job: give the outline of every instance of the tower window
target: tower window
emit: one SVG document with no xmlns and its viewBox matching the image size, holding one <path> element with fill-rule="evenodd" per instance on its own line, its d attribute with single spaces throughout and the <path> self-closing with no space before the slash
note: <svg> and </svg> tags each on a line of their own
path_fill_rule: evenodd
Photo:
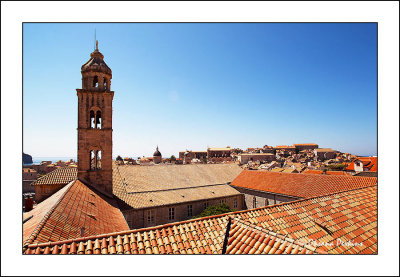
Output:
<svg viewBox="0 0 400 277">
<path fill-rule="evenodd" d="M 96 151 L 92 150 L 90 152 L 90 168 L 91 170 L 95 170 L 96 166 L 95 159 L 95 152 Z"/>
<path fill-rule="evenodd" d="M 101 111 L 97 111 L 96 114 L 92 109 L 90 112 L 90 128 L 95 129 L 102 129 L 102 116 Z"/>
<path fill-rule="evenodd" d="M 103 86 L 106 90 L 107 89 L 107 85 L 108 81 L 105 77 L 104 80 Z"/>
<path fill-rule="evenodd" d="M 93 87 L 96 87 L 97 89 L 98 85 L 98 77 L 96 76 L 94 76 L 93 81 Z"/>
<path fill-rule="evenodd" d="M 97 169 L 101 170 L 101 157 L 102 159 L 101 154 L 101 150 L 97 150 L 99 151 L 96 151 L 96 169 Z"/>
<path fill-rule="evenodd" d="M 90 111 L 90 128 L 95 128 L 95 116 L 94 111 Z"/>
<path fill-rule="evenodd" d="M 102 122 L 101 111 L 97 111 L 96 114 L 96 127 L 97 129 L 101 129 L 102 127 Z"/>
<path fill-rule="evenodd" d="M 102 158 L 102 155 L 101 150 L 91 150 L 90 153 L 90 170 L 101 170 L 102 166 L 101 162 Z"/>
</svg>

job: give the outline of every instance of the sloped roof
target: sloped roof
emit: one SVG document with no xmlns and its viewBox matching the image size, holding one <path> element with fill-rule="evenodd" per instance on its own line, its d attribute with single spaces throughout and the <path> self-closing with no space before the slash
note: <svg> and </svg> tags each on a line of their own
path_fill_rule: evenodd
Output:
<svg viewBox="0 0 400 277">
<path fill-rule="evenodd" d="M 312 174 L 281 173 L 276 172 L 244 170 L 241 174 L 232 181 L 231 186 L 240 187 L 263 191 L 285 195 L 303 198 L 315 197 L 332 193 L 373 185 L 377 183 L 377 178 L 365 177 L 343 176 L 322 175 Z"/>
<path fill-rule="evenodd" d="M 325 254 L 326 252 L 319 250 L 312 246 L 298 242 L 286 236 L 281 235 L 251 224 L 234 217 L 231 225 L 228 238 L 226 254 L 319 254 Z"/>
<path fill-rule="evenodd" d="M 325 174 L 328 175 L 340 175 L 353 176 L 347 172 L 343 171 L 326 171 Z M 322 170 L 306 170 L 301 173 L 308 174 L 324 174 L 324 171 Z"/>
<path fill-rule="evenodd" d="M 34 209 L 27 214 L 25 218 L 33 217 L 23 224 L 24 244 L 51 242 L 81 237 L 80 232 L 81 228 L 84 227 L 83 236 L 126 230 L 130 229 L 129 228 L 115 200 L 106 197 L 98 193 L 78 180 L 75 180 L 52 196 L 41 203 Z"/>
<path fill-rule="evenodd" d="M 85 254 L 107 254 L 111 253 L 132 254 L 157 254 L 161 253 L 178 254 L 191 253 L 216 254 L 222 254 L 225 247 L 227 254 L 254 253 L 279 254 L 328 253 L 363 254 L 377 253 L 377 185 L 369 187 L 313 198 L 284 203 L 266 207 L 162 225 L 149 228 L 100 235 L 52 243 L 32 244 L 27 247 L 26 254 L 66 254 L 70 253 Z M 336 245 L 338 239 L 345 243 Z M 318 244 L 310 243 L 311 238 Z M 353 245 L 345 244 L 351 241 Z"/>
<path fill-rule="evenodd" d="M 243 170 L 238 165 L 230 164 L 193 164 L 189 165 L 172 165 L 150 166 L 115 166 L 113 172 L 113 194 L 131 207 L 136 208 L 143 208 L 174 204 L 207 199 L 211 199 L 236 195 L 240 195 L 240 192 L 225 183 L 230 182 Z"/>
<path fill-rule="evenodd" d="M 352 161 L 346 169 L 347 170 L 354 171 L 354 162 L 358 160 L 362 162 L 364 168 L 368 168 L 370 172 L 377 172 L 377 170 L 378 162 L 377 157 L 358 157 Z"/>
<path fill-rule="evenodd" d="M 67 184 L 76 179 L 77 179 L 77 168 L 75 167 L 60 167 L 41 177 L 31 184 L 32 186 L 41 185 L 54 185 Z"/>
<path fill-rule="evenodd" d="M 320 197 L 294 201 L 272 206 L 237 213 L 238 218 L 252 224 L 289 237 L 297 241 L 308 243 L 313 246 L 317 243 L 316 247 L 328 253 L 335 254 L 370 254 L 377 253 L 377 185 L 356 189 L 344 192 L 332 194 Z M 351 243 L 354 245 L 347 245 L 343 243 Z"/>
</svg>

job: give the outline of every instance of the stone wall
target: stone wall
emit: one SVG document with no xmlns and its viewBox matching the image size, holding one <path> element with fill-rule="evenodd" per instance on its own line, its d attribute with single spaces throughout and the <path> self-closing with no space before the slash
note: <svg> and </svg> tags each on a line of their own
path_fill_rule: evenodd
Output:
<svg viewBox="0 0 400 277">
<path fill-rule="evenodd" d="M 300 198 L 288 196 L 276 194 L 268 192 L 261 191 L 248 189 L 234 186 L 231 186 L 240 192 L 244 195 L 244 198 L 243 209 L 250 209 L 262 207 L 270 205 L 279 204 L 281 203 L 294 201 L 302 198 Z M 256 199 L 256 204 L 254 207 L 254 199 Z"/>
<path fill-rule="evenodd" d="M 217 205 L 221 203 L 221 199 L 225 201 L 233 211 L 238 211 L 243 209 L 243 195 L 239 195 L 235 196 L 221 198 L 184 203 L 180 204 L 172 205 L 155 207 L 150 209 L 149 208 L 145 209 L 129 210 L 122 211 L 125 218 L 130 228 L 133 229 L 143 228 L 165 224 L 178 221 L 189 220 L 194 216 L 200 214 L 206 207 L 206 202 L 208 206 Z M 174 219 L 169 219 L 169 208 L 175 208 L 174 212 L 175 216 Z M 151 212 L 154 218 L 153 222 L 148 222 L 148 217 Z M 192 215 L 188 215 L 188 205 L 192 205 Z M 234 206 L 236 198 L 237 207 Z"/>
</svg>

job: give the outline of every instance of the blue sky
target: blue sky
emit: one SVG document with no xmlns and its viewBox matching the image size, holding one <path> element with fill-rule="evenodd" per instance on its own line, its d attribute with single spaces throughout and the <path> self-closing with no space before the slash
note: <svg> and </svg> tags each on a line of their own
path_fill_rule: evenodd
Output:
<svg viewBox="0 0 400 277">
<path fill-rule="evenodd" d="M 191 24 L 174 23 L 168 24 L 71 24 L 23 24 L 23 110 L 24 152 L 37 157 L 56 156 L 77 156 L 77 102 L 76 89 L 81 87 L 80 67 L 89 59 L 94 47 L 94 29 L 96 29 L 99 48 L 113 72 L 111 87 L 115 92 L 113 104 L 113 156 L 151 156 L 158 144 L 163 156 L 177 155 L 182 149 L 204 150 L 208 147 L 228 146 L 241 148 L 311 142 L 341 151 L 362 155 L 377 155 L 377 75 L 376 38 L 377 26 L 373 24 L 268 24 L 213 24 L 209 23 Z"/>
</svg>

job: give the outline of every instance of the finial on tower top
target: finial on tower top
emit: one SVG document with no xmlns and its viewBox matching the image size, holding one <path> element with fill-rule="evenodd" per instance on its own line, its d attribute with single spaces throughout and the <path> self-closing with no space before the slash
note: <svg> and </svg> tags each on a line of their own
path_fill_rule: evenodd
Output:
<svg viewBox="0 0 400 277">
<path fill-rule="evenodd" d="M 96 39 L 96 50 L 98 50 L 98 41 Z"/>
</svg>

